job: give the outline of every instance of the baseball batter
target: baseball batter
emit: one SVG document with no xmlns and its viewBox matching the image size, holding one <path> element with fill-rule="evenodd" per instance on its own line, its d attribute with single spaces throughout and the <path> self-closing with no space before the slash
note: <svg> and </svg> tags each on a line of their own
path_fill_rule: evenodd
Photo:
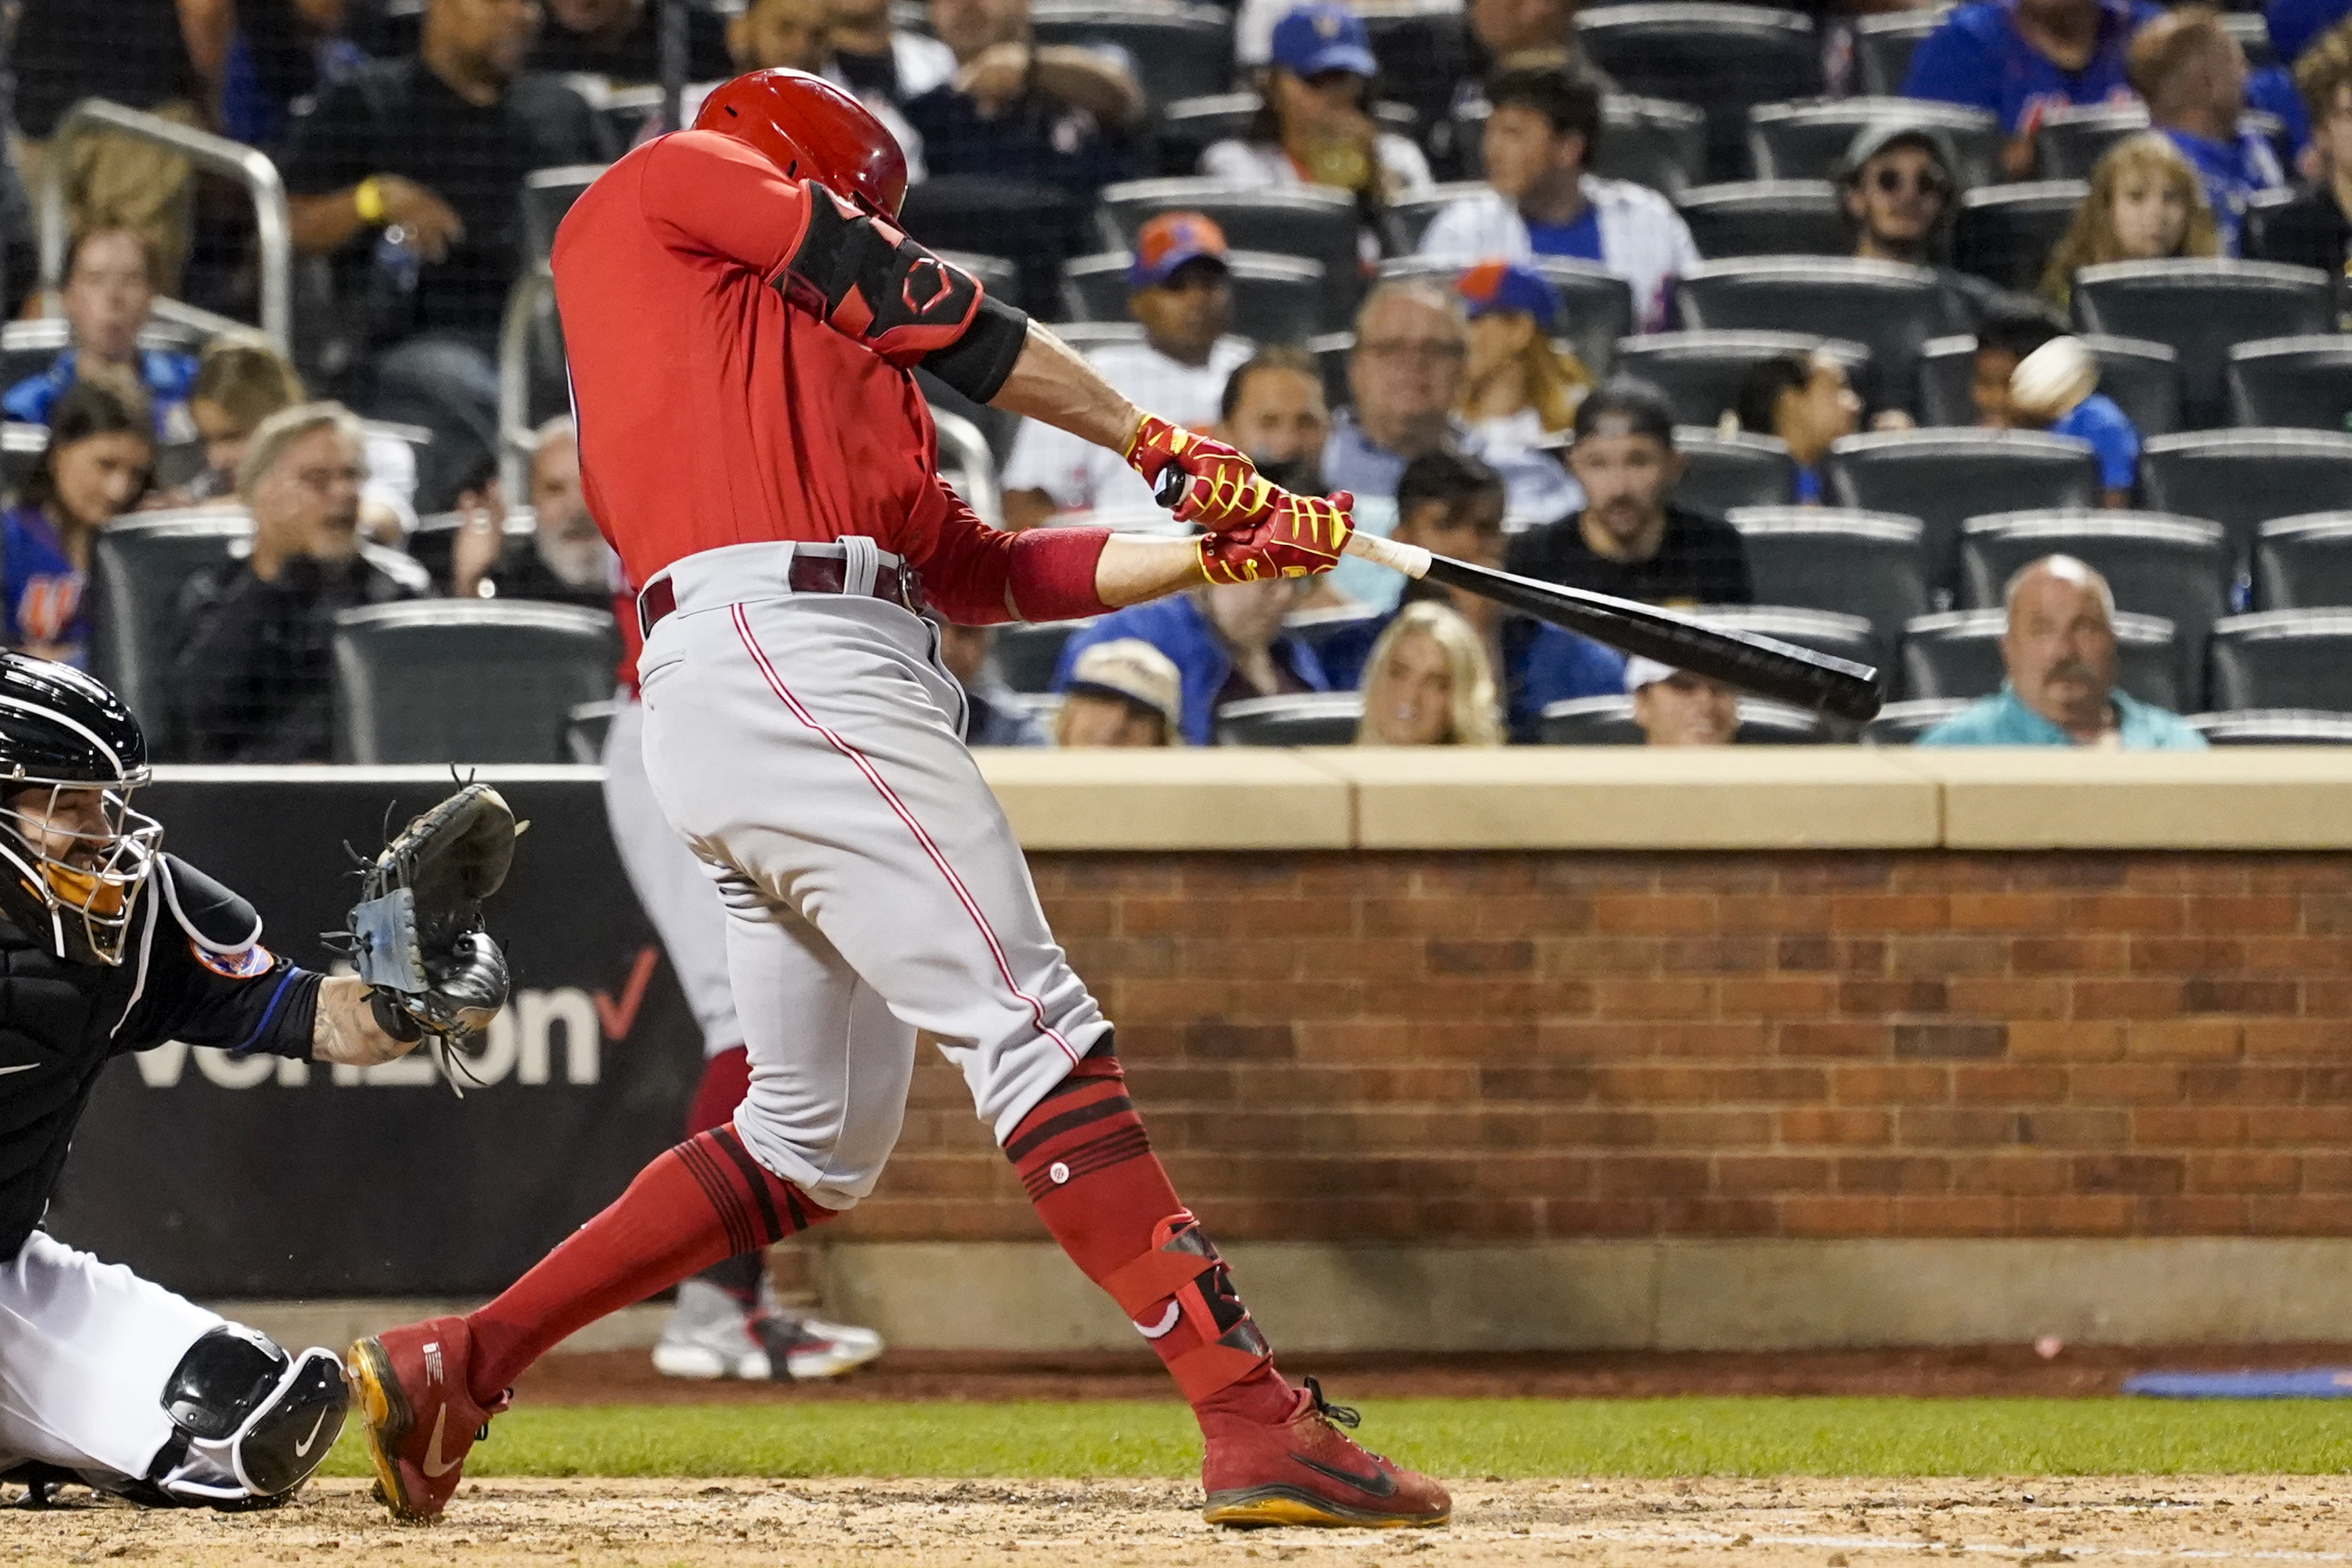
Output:
<svg viewBox="0 0 2352 1568">
<path fill-rule="evenodd" d="M 961 624 L 1084 616 L 1201 584 L 1328 571 L 1347 539 L 1349 497 L 1296 498 L 1265 483 L 1239 453 L 1132 408 L 1056 340 L 895 228 L 906 170 L 898 148 L 862 105 L 820 79 L 779 69 L 740 78 L 711 94 L 692 130 L 655 140 L 616 163 L 571 209 L 552 254 L 590 505 L 640 594 L 646 765 L 655 795 L 725 897 L 730 969 L 750 1053 L 751 1088 L 731 1121 L 656 1158 L 621 1197 L 488 1306 L 360 1341 L 351 1360 L 377 1475 L 396 1516 L 434 1518 L 456 1489 L 464 1457 L 523 1368 L 576 1328 L 727 1257 L 822 1222 L 870 1193 L 900 1129 L 919 1028 L 942 1043 L 1050 1232 L 1160 1353 L 1202 1427 L 1208 1519 L 1229 1524 L 1441 1524 L 1451 1509 L 1443 1488 L 1360 1447 L 1337 1428 L 1355 1417 L 1285 1382 L 1210 1241 L 1172 1189 L 1125 1089 L 1109 1024 L 1047 931 L 1019 849 L 960 736 L 962 701 L 918 604 Z M 1183 475 L 1178 516 L 1211 530 L 1200 541 L 1129 537 L 1082 527 L 1007 534 L 984 527 L 939 478 L 930 416 L 909 373 L 919 364 L 964 393 L 1119 451 L 1147 481 Z"/>
</svg>

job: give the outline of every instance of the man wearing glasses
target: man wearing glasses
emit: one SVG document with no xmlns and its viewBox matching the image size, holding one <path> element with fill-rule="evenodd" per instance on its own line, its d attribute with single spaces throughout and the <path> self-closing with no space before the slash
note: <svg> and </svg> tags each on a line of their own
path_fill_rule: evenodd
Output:
<svg viewBox="0 0 2352 1568">
<path fill-rule="evenodd" d="M 1933 129 L 1895 120 L 1869 123 L 1857 132 L 1841 163 L 1840 184 L 1844 215 L 1853 237 L 1853 257 L 1928 267 L 1937 273 L 1947 331 L 1965 334 L 1993 317 L 2047 313 L 2034 301 L 1946 264 L 1949 235 L 1958 189 L 1955 158 L 1944 135 Z"/>
</svg>

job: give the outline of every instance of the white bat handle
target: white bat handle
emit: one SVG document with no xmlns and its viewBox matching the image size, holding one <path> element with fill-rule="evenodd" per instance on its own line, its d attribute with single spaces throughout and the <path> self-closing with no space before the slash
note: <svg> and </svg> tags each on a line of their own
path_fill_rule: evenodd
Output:
<svg viewBox="0 0 2352 1568">
<path fill-rule="evenodd" d="M 1359 531 L 1351 533 L 1344 548 L 1345 553 L 1357 556 L 1415 579 L 1424 576 L 1432 564 L 1433 553 L 1424 548 L 1398 542 L 1384 537 Z"/>
</svg>

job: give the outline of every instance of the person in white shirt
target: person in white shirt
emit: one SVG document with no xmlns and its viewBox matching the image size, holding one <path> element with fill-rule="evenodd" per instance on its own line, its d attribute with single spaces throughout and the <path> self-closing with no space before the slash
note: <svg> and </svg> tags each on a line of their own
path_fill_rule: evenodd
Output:
<svg viewBox="0 0 2352 1568">
<path fill-rule="evenodd" d="M 1505 70 L 1489 86 L 1490 112 L 1483 141 L 1487 189 L 1446 206 L 1429 226 L 1419 248 L 1424 257 L 1465 266 L 1490 258 L 1523 262 L 1540 256 L 1595 261 L 1632 286 L 1637 326 L 1643 332 L 1663 330 L 1669 321 L 1674 281 L 1700 259 L 1688 228 L 1664 195 L 1632 183 L 1601 178 L 1586 172 L 1601 129 L 1601 91 L 1590 76 L 1580 71 L 1546 68 Z"/>
<path fill-rule="evenodd" d="M 829 37 L 835 65 L 863 100 L 882 99 L 899 106 L 953 79 L 957 68 L 956 57 L 949 46 L 936 37 L 893 27 L 888 0 L 829 0 Z"/>
<path fill-rule="evenodd" d="M 1407 138 L 1381 131 L 1370 114 L 1372 79 L 1378 69 L 1363 21 L 1334 0 L 1310 0 L 1286 14 L 1273 30 L 1271 64 L 1264 75 L 1264 107 L 1249 136 L 1213 143 L 1202 155 L 1201 174 L 1254 187 L 1321 184 L 1357 194 L 1374 205 L 1433 187 L 1433 179 L 1423 152 Z"/>
<path fill-rule="evenodd" d="M 1218 226 L 1199 212 L 1161 213 L 1140 228 L 1129 270 L 1129 310 L 1145 330 L 1142 342 L 1104 345 L 1086 356 L 1110 385 L 1140 407 L 1180 425 L 1204 428 L 1217 420 L 1227 378 L 1251 353 L 1246 341 L 1223 337 L 1233 314 L 1226 239 Z M 1040 525 L 1060 514 L 1097 511 L 1149 511 L 1158 506 L 1150 487 L 1114 452 L 1031 419 L 1021 426 L 1001 479 L 1006 527 L 1017 531 Z"/>
</svg>

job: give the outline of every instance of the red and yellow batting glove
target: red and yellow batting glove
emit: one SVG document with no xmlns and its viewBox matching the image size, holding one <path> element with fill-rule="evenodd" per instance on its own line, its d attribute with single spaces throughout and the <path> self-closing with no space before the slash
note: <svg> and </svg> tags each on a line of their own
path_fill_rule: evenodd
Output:
<svg viewBox="0 0 2352 1568">
<path fill-rule="evenodd" d="M 1325 573 L 1337 564 L 1353 531 L 1350 514 L 1355 498 L 1344 490 L 1327 497 L 1298 496 L 1273 488 L 1274 507 L 1264 520 L 1242 529 L 1205 535 L 1198 542 L 1202 573 L 1212 584 L 1249 583 L 1273 577 L 1296 578 Z"/>
<path fill-rule="evenodd" d="M 1129 465 L 1150 483 L 1167 505 L 1165 479 L 1172 470 L 1186 477 L 1181 493 L 1171 507 L 1176 519 L 1217 532 L 1253 525 L 1267 516 L 1279 491 L 1258 474 L 1248 458 L 1236 449 L 1153 416 L 1145 415 L 1122 455 Z"/>
</svg>

